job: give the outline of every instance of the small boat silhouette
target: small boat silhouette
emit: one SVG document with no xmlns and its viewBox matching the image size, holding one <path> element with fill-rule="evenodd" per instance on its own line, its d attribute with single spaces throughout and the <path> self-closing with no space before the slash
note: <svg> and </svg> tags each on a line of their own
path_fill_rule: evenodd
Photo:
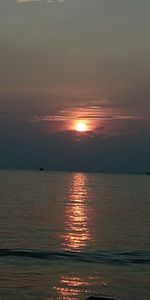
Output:
<svg viewBox="0 0 150 300">
<path fill-rule="evenodd" d="M 40 170 L 38 171 L 44 171 L 44 168 L 42 167 L 38 169 Z"/>
</svg>

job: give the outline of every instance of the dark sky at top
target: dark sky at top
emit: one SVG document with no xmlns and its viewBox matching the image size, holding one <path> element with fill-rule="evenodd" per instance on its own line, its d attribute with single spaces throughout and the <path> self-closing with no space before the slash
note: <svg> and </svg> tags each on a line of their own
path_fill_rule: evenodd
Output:
<svg viewBox="0 0 150 300">
<path fill-rule="evenodd" d="M 150 16 L 150 0 L 55 0 L 51 1 L 41 0 L 1 0 L 0 5 L 0 168 L 37 168 L 42 166 L 48 169 L 59 170 L 74 170 L 97 171 L 102 170 L 120 172 L 144 172 L 150 169 L 150 140 L 149 136 L 150 122 Z M 76 133 L 73 125 L 80 119 L 87 123 L 88 129 L 87 133 Z"/>
</svg>

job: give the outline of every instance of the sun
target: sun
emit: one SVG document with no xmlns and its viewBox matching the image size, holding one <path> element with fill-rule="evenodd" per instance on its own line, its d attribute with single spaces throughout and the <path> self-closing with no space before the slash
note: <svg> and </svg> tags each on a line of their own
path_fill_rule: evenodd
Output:
<svg viewBox="0 0 150 300">
<path fill-rule="evenodd" d="M 75 130 L 79 132 L 86 132 L 88 129 L 87 125 L 84 121 L 80 121 L 76 123 L 75 126 Z"/>
</svg>

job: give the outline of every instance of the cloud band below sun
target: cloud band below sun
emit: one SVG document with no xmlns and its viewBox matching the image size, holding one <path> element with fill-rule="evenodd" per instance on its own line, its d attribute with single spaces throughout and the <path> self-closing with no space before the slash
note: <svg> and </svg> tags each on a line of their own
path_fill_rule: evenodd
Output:
<svg viewBox="0 0 150 300">
<path fill-rule="evenodd" d="M 77 107 L 71 108 L 58 112 L 58 114 L 50 114 L 38 116 L 35 116 L 28 122 L 33 123 L 43 123 L 44 128 L 49 128 L 45 131 L 65 131 L 63 130 L 71 131 L 90 132 L 94 134 L 99 133 L 103 133 L 101 134 L 108 135 L 119 134 L 125 130 L 127 130 L 128 125 L 127 124 L 132 122 L 132 128 L 137 127 L 133 125 L 135 125 L 138 121 L 143 119 L 142 117 L 135 115 L 124 114 L 118 111 L 118 112 L 114 109 L 103 108 L 99 106 L 90 106 L 86 107 Z"/>
</svg>

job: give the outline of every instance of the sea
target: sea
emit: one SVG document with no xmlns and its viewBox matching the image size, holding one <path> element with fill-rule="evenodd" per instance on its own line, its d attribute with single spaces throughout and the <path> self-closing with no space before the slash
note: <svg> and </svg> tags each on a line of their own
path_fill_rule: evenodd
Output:
<svg viewBox="0 0 150 300">
<path fill-rule="evenodd" d="M 150 300 L 150 176 L 140 175 L 98 174 L 93 173 L 71 172 L 29 171 L 24 170 L 14 171 L 5 170 L 0 172 L 0 300 L 33 300 L 83 300 L 90 296 L 105 296 L 120 300 Z"/>
</svg>

